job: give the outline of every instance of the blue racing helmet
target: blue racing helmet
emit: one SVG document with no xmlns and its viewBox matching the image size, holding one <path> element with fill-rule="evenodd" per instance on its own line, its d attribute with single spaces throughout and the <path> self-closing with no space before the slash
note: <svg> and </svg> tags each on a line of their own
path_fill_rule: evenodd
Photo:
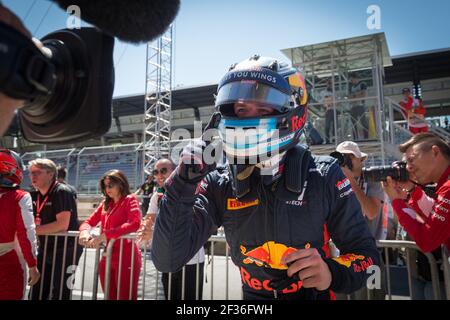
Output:
<svg viewBox="0 0 450 320">
<path fill-rule="evenodd" d="M 288 150 L 297 144 L 304 129 L 307 117 L 307 93 L 304 79 L 300 73 L 294 68 L 273 58 L 256 56 L 250 58 L 232 66 L 229 71 L 219 82 L 215 105 L 221 116 L 221 120 L 218 129 L 223 142 L 224 151 L 232 164 L 255 164 Z M 234 108 L 236 103 L 249 103 L 257 107 L 274 109 L 271 114 L 256 117 L 244 118 L 237 115 Z"/>
</svg>

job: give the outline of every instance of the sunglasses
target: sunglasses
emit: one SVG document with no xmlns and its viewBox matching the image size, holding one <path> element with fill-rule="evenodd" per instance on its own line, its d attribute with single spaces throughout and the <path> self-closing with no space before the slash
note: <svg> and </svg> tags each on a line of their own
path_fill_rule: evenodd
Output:
<svg viewBox="0 0 450 320">
<path fill-rule="evenodd" d="M 167 173 L 168 172 L 168 168 L 162 168 L 159 170 L 155 169 L 154 171 L 153 169 L 153 175 L 156 176 L 160 173 L 163 175 Z"/>
</svg>

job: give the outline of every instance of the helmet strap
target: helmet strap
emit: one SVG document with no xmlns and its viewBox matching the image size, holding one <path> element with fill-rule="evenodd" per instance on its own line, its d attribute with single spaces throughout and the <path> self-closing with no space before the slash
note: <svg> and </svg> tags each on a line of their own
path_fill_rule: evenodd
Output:
<svg viewBox="0 0 450 320">
<path fill-rule="evenodd" d="M 285 186 L 287 190 L 291 192 L 300 194 L 302 191 L 305 182 L 308 175 L 309 168 L 309 164 L 311 159 L 311 154 L 309 150 L 299 145 L 298 145 L 288 151 L 288 155 L 286 158 L 286 174 L 284 175 L 285 181 Z"/>
<path fill-rule="evenodd" d="M 241 200 L 250 193 L 251 189 L 250 178 L 255 166 L 241 165 L 238 164 L 234 165 L 229 165 L 232 176 L 231 182 L 234 195 L 237 199 Z"/>
<path fill-rule="evenodd" d="M 236 175 L 236 177 L 238 181 L 242 181 L 248 179 L 253 172 L 253 171 L 255 167 L 254 165 L 249 165 L 251 166 L 248 166 Z"/>
</svg>

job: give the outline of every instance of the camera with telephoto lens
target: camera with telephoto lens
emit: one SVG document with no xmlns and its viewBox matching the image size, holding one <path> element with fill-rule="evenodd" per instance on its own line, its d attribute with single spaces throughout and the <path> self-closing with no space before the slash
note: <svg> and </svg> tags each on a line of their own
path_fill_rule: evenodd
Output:
<svg viewBox="0 0 450 320">
<path fill-rule="evenodd" d="M 330 153 L 330 156 L 337 159 L 340 166 L 342 167 L 346 166 L 351 170 L 353 169 L 352 162 L 352 161 L 349 154 L 341 153 L 337 151 L 333 151 L 335 152 Z"/>
<path fill-rule="evenodd" d="M 41 39 L 44 53 L 36 47 L 33 41 L 14 28 L 0 21 L 0 92 L 14 99 L 24 100 L 25 104 L 18 112 L 18 121 L 25 139 L 39 143 L 64 143 L 78 141 L 98 136 L 107 132 L 111 123 L 111 109 L 114 84 L 113 49 L 115 39 L 95 28 L 65 29 L 50 33 Z"/>
<path fill-rule="evenodd" d="M 374 182 L 385 181 L 389 175 L 393 180 L 400 181 L 404 182 L 409 180 L 409 176 L 408 172 L 406 168 L 406 162 L 402 161 L 396 161 L 391 164 L 393 165 L 383 166 L 376 166 L 367 168 L 363 168 L 363 177 L 365 181 L 370 182 Z"/>
</svg>

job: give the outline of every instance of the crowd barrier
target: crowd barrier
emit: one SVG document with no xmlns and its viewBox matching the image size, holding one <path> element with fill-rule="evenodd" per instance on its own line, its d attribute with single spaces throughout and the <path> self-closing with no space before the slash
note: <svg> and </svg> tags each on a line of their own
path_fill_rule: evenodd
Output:
<svg viewBox="0 0 450 320">
<path fill-rule="evenodd" d="M 414 298 L 413 291 L 413 277 L 417 277 L 417 275 L 413 273 L 415 261 L 415 258 L 412 257 L 413 253 L 423 253 L 426 257 L 429 263 L 434 300 L 440 300 L 446 297 L 441 297 L 441 295 L 438 266 L 437 262 L 432 253 L 424 253 L 418 248 L 415 242 L 410 241 L 388 240 L 381 241 L 377 241 L 378 248 L 382 248 L 384 253 L 385 268 L 387 277 L 387 291 L 388 299 L 392 300 L 392 294 L 391 290 L 392 286 L 392 281 L 389 254 L 389 249 L 400 250 L 404 250 L 405 254 L 409 294 L 410 298 Z M 448 258 L 443 257 L 441 265 L 444 266 L 449 264 Z M 448 289 L 450 285 L 448 282 L 444 284 Z M 442 248 L 443 252 L 445 251 L 443 246 Z M 447 299 L 450 299 L 447 293 Z"/>
<path fill-rule="evenodd" d="M 166 299 L 162 287 L 162 274 L 155 269 L 151 260 L 148 247 L 138 243 L 142 261 L 140 269 L 135 271 L 135 251 L 131 249 L 131 255 L 125 253 L 124 246 L 133 247 L 136 242 L 136 234 L 130 234 L 117 239 L 112 239 L 106 248 L 102 247 L 95 249 L 82 248 L 78 243 L 79 232 L 67 232 L 45 236 L 43 259 L 46 263 L 40 264 L 41 278 L 37 285 L 29 288 L 28 299 L 43 300 L 50 299 L 59 300 L 64 299 L 81 300 L 85 299 L 94 300 L 107 300 L 114 296 L 121 299 L 133 299 L 132 291 L 137 287 L 131 284 L 138 271 L 138 292 L 135 298 L 142 300 L 153 300 Z M 195 282 L 195 299 L 242 299 L 241 282 L 237 276 L 239 272 L 232 262 L 229 256 L 229 250 L 224 237 L 220 235 L 210 237 L 206 245 L 208 249 L 208 254 L 205 258 L 205 281 L 201 278 L 200 263 L 196 263 Z M 391 267 L 398 265 L 392 264 L 390 250 L 399 253 L 404 257 L 409 295 L 400 298 L 405 299 L 415 299 L 412 291 L 414 272 L 414 252 L 422 252 L 413 241 L 377 241 L 377 246 L 383 251 L 386 277 L 386 300 L 399 299 L 392 291 L 395 278 L 391 273 Z M 450 264 L 448 251 L 442 246 L 442 261 L 439 265 L 432 253 L 424 253 L 427 258 L 430 267 L 433 296 L 435 300 L 444 299 L 450 300 Z M 104 279 L 104 288 L 99 285 L 99 269 L 103 259 L 105 264 Z M 112 274 L 113 256 L 117 257 L 117 242 L 119 242 L 118 265 L 118 274 Z M 445 290 L 442 295 L 440 289 L 439 268 L 443 268 Z M 185 298 L 185 267 L 182 272 L 181 289 L 181 299 Z M 168 273 L 168 297 L 172 296 L 171 290 L 172 274 Z M 208 283 L 208 292 L 201 293 L 200 284 Z M 111 280 L 113 276 L 117 281 L 114 293 L 111 289 Z M 129 269 L 129 276 L 123 278 L 124 267 Z M 127 288 L 126 297 L 121 292 L 121 288 Z M 131 261 L 125 261 L 126 255 Z M 351 300 L 351 295 L 346 297 Z"/>
</svg>

